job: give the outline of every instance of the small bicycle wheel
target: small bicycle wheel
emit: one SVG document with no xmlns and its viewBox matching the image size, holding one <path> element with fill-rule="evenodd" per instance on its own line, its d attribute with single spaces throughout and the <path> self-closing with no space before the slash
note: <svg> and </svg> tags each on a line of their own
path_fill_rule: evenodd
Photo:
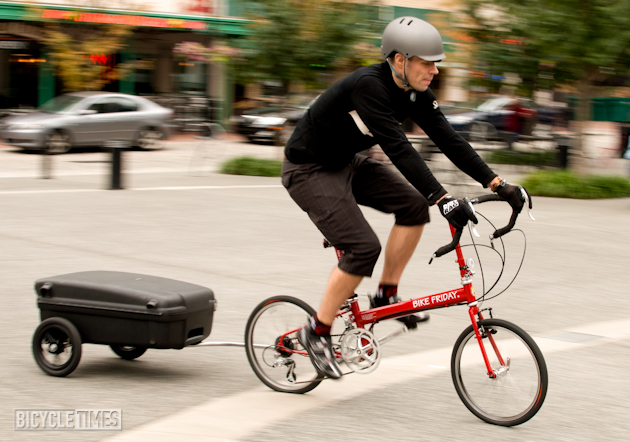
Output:
<svg viewBox="0 0 630 442">
<path fill-rule="evenodd" d="M 117 355 L 126 360 L 132 360 L 137 358 L 141 356 L 145 353 L 147 349 L 146 347 L 124 346 L 114 345 L 110 345 L 110 347 Z"/>
<path fill-rule="evenodd" d="M 299 299 L 286 296 L 277 296 L 268 299 L 260 303 L 252 312 L 248 320 L 245 331 L 245 346 L 248 359 L 253 371 L 264 384 L 276 391 L 301 394 L 314 389 L 321 381 L 318 377 L 318 373 L 312 364 L 310 358 L 297 339 L 297 332 L 304 327 L 309 317 L 315 314 L 314 309 Z"/>
<path fill-rule="evenodd" d="M 80 362 L 82 341 L 79 333 L 75 326 L 69 321 L 63 318 L 57 317 L 53 317 L 47 319 L 40 323 L 35 332 L 33 338 L 32 347 L 35 360 L 40 368 L 46 373 L 52 376 L 64 377 L 74 371 Z"/>
<path fill-rule="evenodd" d="M 481 350 L 472 325 L 463 331 L 456 342 L 452 355 L 451 370 L 454 386 L 461 400 L 470 411 L 481 419 L 489 423 L 504 426 L 512 426 L 521 424 L 532 418 L 538 411 L 542 405 L 546 395 L 548 384 L 548 373 L 542 353 L 534 341 L 524 330 L 509 322 L 497 319 L 486 319 L 478 322 L 482 338 L 482 343 L 491 365 L 494 378 L 489 375 Z"/>
</svg>

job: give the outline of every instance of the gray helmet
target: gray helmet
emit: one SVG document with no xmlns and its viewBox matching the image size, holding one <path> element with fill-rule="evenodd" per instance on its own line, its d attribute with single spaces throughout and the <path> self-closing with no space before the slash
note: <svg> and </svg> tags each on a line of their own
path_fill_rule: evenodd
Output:
<svg viewBox="0 0 630 442">
<path fill-rule="evenodd" d="M 397 18 L 390 22 L 383 33 L 381 51 L 383 58 L 387 58 L 393 52 L 397 52 L 408 58 L 415 56 L 428 61 L 438 61 L 445 58 L 441 36 L 436 28 L 426 21 L 413 17 L 406 16 Z"/>
</svg>

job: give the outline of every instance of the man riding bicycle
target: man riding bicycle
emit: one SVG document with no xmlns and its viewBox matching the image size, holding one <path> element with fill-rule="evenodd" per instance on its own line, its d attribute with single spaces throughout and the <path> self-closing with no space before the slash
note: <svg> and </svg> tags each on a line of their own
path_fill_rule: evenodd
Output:
<svg viewBox="0 0 630 442">
<path fill-rule="evenodd" d="M 353 294 L 363 277 L 370 277 L 381 251 L 381 244 L 357 205 L 362 205 L 395 215 L 395 222 L 386 245 L 384 267 L 375 296 L 370 299 L 371 308 L 398 302 L 397 289 L 401 276 L 419 241 L 425 224 L 429 222 L 429 205 L 437 204 L 442 215 L 456 228 L 463 228 L 469 220 L 476 223 L 477 219 L 468 204 L 449 195 L 433 175 L 421 157 L 408 140 L 400 124 L 409 116 L 455 165 L 474 179 L 506 199 L 512 207 L 520 211 L 524 201 L 518 186 L 508 184 L 492 171 L 472 148 L 447 122 L 429 85 L 438 70 L 434 63 L 445 58 L 441 36 L 433 25 L 414 17 L 401 17 L 392 21 L 383 32 L 381 50 L 384 62 L 359 69 L 336 83 L 318 98 L 297 125 L 286 147 L 282 173 L 282 183 L 292 197 L 332 245 L 343 252 L 338 265 L 331 274 L 319 309 L 297 336 L 319 372 L 331 378 L 339 378 L 342 374 L 331 347 L 330 327 L 341 305 Z M 377 143 L 401 174 L 396 173 L 380 163 L 360 153 Z M 409 328 L 429 318 L 426 313 L 400 318 Z"/>
</svg>

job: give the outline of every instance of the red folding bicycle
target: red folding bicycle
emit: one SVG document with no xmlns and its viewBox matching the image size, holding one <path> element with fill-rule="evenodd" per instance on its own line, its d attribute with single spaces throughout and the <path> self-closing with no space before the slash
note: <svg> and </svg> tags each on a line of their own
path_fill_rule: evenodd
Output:
<svg viewBox="0 0 630 442">
<path fill-rule="evenodd" d="M 465 259 L 459 242 L 463 229 L 456 230 L 449 225 L 453 239 L 451 243 L 438 249 L 430 260 L 442 256 L 452 251 L 456 252 L 462 287 L 382 307 L 361 310 L 356 293 L 346 301 L 338 313 L 333 326 L 333 344 L 338 362 L 351 372 L 366 374 L 377 368 L 382 357 L 381 344 L 406 331 L 405 327 L 379 339 L 372 333 L 377 323 L 421 311 L 467 304 L 471 323 L 456 340 L 451 359 L 452 380 L 460 399 L 471 412 L 488 423 L 504 426 L 518 425 L 532 418 L 542 406 L 548 388 L 548 376 L 544 357 L 534 340 L 522 329 L 507 321 L 493 318 L 491 308 L 480 308 L 480 304 L 495 286 L 503 274 L 503 268 L 494 284 L 481 297 L 476 297 L 472 284 L 474 259 Z M 305 393 L 315 388 L 324 379 L 313 366 L 307 353 L 298 342 L 296 334 L 316 311 L 302 300 L 287 296 L 274 296 L 260 303 L 249 316 L 245 332 L 245 348 L 251 368 L 262 382 L 276 391 L 292 393 Z M 495 230 L 490 236 L 491 246 L 499 255 L 505 268 L 505 245 L 502 254 L 494 248 L 493 240 L 501 237 L 512 230 L 519 213 L 513 210 L 508 226 Z M 491 194 L 467 200 L 471 205 L 489 201 L 503 201 L 499 196 Z M 530 209 L 531 202 L 526 194 L 522 192 Z M 337 250 L 338 257 L 344 252 Z"/>
</svg>

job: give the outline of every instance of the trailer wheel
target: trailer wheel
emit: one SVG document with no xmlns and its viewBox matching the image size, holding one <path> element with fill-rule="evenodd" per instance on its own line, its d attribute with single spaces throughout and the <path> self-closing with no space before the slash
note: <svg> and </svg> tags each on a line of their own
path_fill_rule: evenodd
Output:
<svg viewBox="0 0 630 442">
<path fill-rule="evenodd" d="M 32 347 L 35 360 L 39 367 L 46 373 L 52 376 L 63 377 L 73 372 L 79 364 L 81 356 L 81 348 L 82 342 L 80 334 L 76 327 L 69 321 L 63 318 L 57 317 L 53 317 L 47 319 L 40 323 L 35 332 L 33 338 Z"/>
<path fill-rule="evenodd" d="M 147 348 L 145 347 L 126 346 L 110 345 L 110 348 L 119 356 L 124 359 L 128 360 L 132 360 L 138 358 L 146 352 Z"/>
</svg>

